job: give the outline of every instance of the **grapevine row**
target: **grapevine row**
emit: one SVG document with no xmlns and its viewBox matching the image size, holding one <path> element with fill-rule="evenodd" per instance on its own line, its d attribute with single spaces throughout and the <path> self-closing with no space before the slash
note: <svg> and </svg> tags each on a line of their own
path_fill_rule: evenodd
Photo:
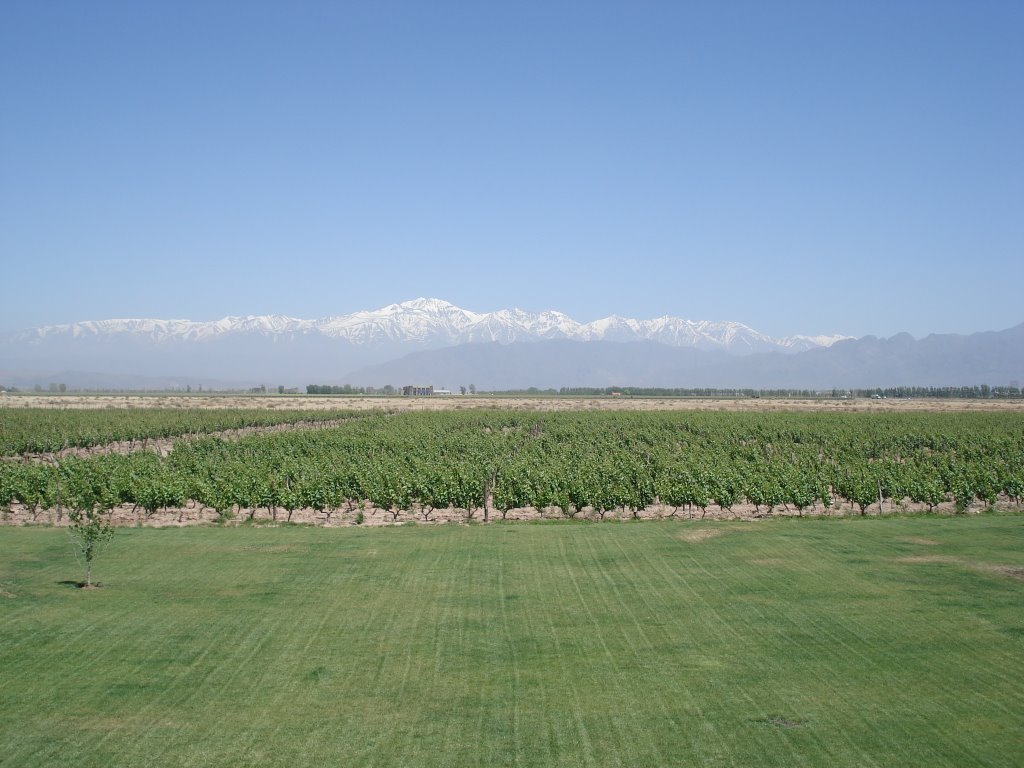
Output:
<svg viewBox="0 0 1024 768">
<path fill-rule="evenodd" d="M 778 509 L 824 511 L 843 503 L 864 514 L 877 503 L 910 501 L 927 510 L 951 501 L 962 509 L 971 504 L 1020 503 L 1024 493 L 1024 418 L 1012 414 L 952 414 L 518 413 L 504 410 L 367 416 L 330 429 L 254 435 L 231 442 L 209 437 L 181 443 L 165 459 L 151 452 L 66 459 L 54 465 L 9 462 L 0 466 L 0 507 L 19 501 L 33 517 L 52 509 L 111 509 L 128 504 L 149 515 L 193 501 L 225 517 L 242 510 L 289 520 L 298 509 L 315 510 L 328 518 L 368 504 L 400 517 L 431 520 L 438 510 L 459 509 L 468 517 L 505 514 L 518 508 L 556 509 L 566 516 L 637 515 L 657 503 L 669 514 L 704 515 L 711 506 L 726 512 L 747 503 L 762 515 Z"/>
<path fill-rule="evenodd" d="M 323 422 L 352 417 L 354 413 L 350 411 L 271 410 L 267 409 L 162 409 L 153 408 L 121 409 L 116 408 L 100 409 L 0 408 L 0 456 L 49 453 L 68 448 L 85 448 L 112 443 L 176 437 L 222 431 L 304 422 Z"/>
</svg>

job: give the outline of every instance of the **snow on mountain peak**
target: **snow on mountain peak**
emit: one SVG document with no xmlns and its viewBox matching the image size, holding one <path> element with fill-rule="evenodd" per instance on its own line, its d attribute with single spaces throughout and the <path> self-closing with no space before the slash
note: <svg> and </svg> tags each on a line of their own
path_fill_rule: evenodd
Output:
<svg viewBox="0 0 1024 768">
<path fill-rule="evenodd" d="M 416 299 L 404 302 L 393 306 L 403 309 L 421 310 L 428 311 L 443 311 L 451 309 L 459 309 L 451 303 L 441 299 L 420 297 Z"/>
<path fill-rule="evenodd" d="M 775 339 L 737 322 L 693 321 L 667 315 L 647 321 L 613 315 L 582 324 L 555 309 L 532 313 L 517 308 L 481 313 L 466 310 L 442 299 L 422 297 L 372 310 L 362 310 L 310 321 L 282 315 L 229 316 L 213 321 L 142 319 L 118 319 L 82 322 L 36 328 L 15 336 L 15 340 L 37 342 L 49 336 L 94 337 L 125 335 L 161 342 L 174 340 L 203 341 L 239 334 L 254 334 L 276 337 L 319 335 L 359 345 L 388 342 L 435 346 L 480 341 L 514 342 L 548 339 L 627 341 L 653 341 L 673 346 L 723 350 L 742 353 L 769 351 L 796 352 L 832 344 L 847 337 L 835 335 L 797 336 Z"/>
</svg>

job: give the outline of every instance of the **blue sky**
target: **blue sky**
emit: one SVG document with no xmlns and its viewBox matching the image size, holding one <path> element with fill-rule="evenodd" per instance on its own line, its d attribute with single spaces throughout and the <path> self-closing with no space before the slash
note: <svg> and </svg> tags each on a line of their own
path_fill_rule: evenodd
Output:
<svg viewBox="0 0 1024 768">
<path fill-rule="evenodd" d="M 276 313 L 317 318 L 423 296 L 442 297 L 471 310 L 557 308 L 584 322 L 610 314 L 739 320 L 768 333 L 922 334 L 1000 329 L 1024 321 L 1024 4 L 1017 2 L 472 2 L 458 3 L 11 2 L 0 4 L 0 251 L 5 287 L 0 313 L 1 328 L 110 317 L 216 318 L 228 314 Z"/>
</svg>

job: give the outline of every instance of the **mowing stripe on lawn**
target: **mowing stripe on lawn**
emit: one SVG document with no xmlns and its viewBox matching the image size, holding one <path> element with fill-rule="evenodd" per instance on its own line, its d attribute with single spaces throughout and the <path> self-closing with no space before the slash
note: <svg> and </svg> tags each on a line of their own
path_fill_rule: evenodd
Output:
<svg viewBox="0 0 1024 768">
<path fill-rule="evenodd" d="M 1024 517 L 990 517 L 709 523 L 690 522 L 407 527 L 388 529 L 255 528 L 121 531 L 96 568 L 103 588 L 86 593 L 61 583 L 77 575 L 63 530 L 10 528 L 0 531 L 0 582 L 13 597 L 0 598 L 0 766 L 284 766 L 320 764 L 351 766 L 997 766 L 1017 763 L 1024 749 L 1024 584 L 989 565 L 1024 567 Z M 939 561 L 906 561 L 925 549 Z"/>
</svg>

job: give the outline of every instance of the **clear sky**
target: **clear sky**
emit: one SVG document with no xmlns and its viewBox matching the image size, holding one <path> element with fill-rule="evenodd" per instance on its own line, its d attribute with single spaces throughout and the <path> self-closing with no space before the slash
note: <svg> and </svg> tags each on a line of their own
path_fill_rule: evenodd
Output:
<svg viewBox="0 0 1024 768">
<path fill-rule="evenodd" d="M 995 330 L 1024 322 L 1024 8 L 1018 1 L 683 2 L 252 2 L 72 2 L 8 0 L 0 5 L 0 329 L 110 317 L 218 318 L 225 315 L 278 313 L 311 319 L 431 295 L 473 310 L 557 308 L 584 322 L 610 314 L 738 320 L 770 334 L 841 332 L 854 335 Z"/>
</svg>

